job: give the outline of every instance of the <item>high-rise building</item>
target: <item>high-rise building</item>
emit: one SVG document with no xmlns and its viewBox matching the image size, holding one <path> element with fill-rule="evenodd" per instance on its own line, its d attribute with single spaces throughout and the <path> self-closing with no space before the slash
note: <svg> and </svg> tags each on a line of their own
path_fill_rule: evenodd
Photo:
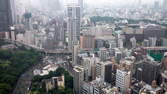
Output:
<svg viewBox="0 0 167 94">
<path fill-rule="evenodd" d="M 0 32 L 6 32 L 10 31 L 10 26 L 12 26 L 14 22 L 14 1 L 12 0 L 0 0 Z"/>
<path fill-rule="evenodd" d="M 74 70 L 74 77 L 73 82 L 74 90 L 75 94 L 81 94 L 82 85 L 84 80 L 84 68 L 83 68 L 79 66 L 75 66 L 73 70 Z"/>
<path fill-rule="evenodd" d="M 96 77 L 100 78 L 102 74 L 102 72 L 103 68 L 102 70 L 103 66 L 102 68 L 103 64 L 100 62 L 96 64 Z"/>
<path fill-rule="evenodd" d="M 113 63 L 108 61 L 109 62 L 105 62 L 104 65 L 104 81 L 108 83 L 114 83 L 115 82 L 115 78 L 113 74 L 115 73 L 114 70 L 114 64 Z"/>
<path fill-rule="evenodd" d="M 100 78 L 105 82 L 109 83 L 114 84 L 115 80 L 115 76 L 116 70 L 115 64 L 109 61 L 105 61 L 107 62 L 100 62 L 96 64 L 96 77 Z"/>
<path fill-rule="evenodd" d="M 128 90 L 130 86 L 131 76 L 131 72 L 130 71 L 126 71 L 117 69 L 116 76 L 116 87 L 121 88 L 119 89 L 123 92 L 127 92 L 125 91 Z"/>
<path fill-rule="evenodd" d="M 162 65 L 157 62 L 150 61 L 146 60 L 144 60 L 144 61 L 135 65 L 136 67 L 135 78 L 139 81 L 143 81 L 150 85 L 151 85 L 152 81 L 154 80 L 159 81 L 160 78 L 159 79 L 160 75 L 160 65 Z M 160 82 L 157 83 L 159 84 Z"/>
<path fill-rule="evenodd" d="M 68 49 L 71 50 L 72 49 L 74 44 L 78 44 L 80 35 L 80 6 L 73 4 L 68 6 L 67 7 L 67 14 L 68 20 L 67 25 L 68 39 Z"/>
</svg>

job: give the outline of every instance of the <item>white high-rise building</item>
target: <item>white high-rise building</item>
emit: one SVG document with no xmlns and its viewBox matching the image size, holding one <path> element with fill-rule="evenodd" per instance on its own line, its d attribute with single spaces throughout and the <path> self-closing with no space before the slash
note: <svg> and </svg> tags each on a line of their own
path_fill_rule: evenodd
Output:
<svg viewBox="0 0 167 94">
<path fill-rule="evenodd" d="M 72 49 L 74 44 L 78 44 L 80 35 L 80 6 L 79 6 L 75 4 L 71 4 L 73 5 L 68 5 L 67 8 L 67 20 L 68 18 L 67 25 L 68 39 L 68 47 L 70 51 Z"/>
<path fill-rule="evenodd" d="M 75 66 L 73 70 L 74 70 L 74 77 L 73 82 L 74 90 L 75 94 L 81 94 L 82 85 L 84 80 L 84 68 L 83 68 L 79 66 Z"/>
<path fill-rule="evenodd" d="M 129 89 L 130 85 L 131 77 L 131 72 L 129 71 L 119 70 L 118 68 L 116 75 L 116 87 L 120 88 L 121 91 L 124 92 Z"/>
</svg>

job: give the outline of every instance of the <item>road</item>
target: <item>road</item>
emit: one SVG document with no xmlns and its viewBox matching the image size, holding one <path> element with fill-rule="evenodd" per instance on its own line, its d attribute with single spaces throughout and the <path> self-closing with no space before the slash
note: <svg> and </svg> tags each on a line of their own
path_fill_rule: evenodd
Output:
<svg viewBox="0 0 167 94">
<path fill-rule="evenodd" d="M 18 80 L 17 84 L 12 94 L 28 94 L 29 88 L 31 85 L 31 81 L 33 77 L 33 70 L 36 69 L 41 69 L 45 66 L 47 65 L 46 61 L 50 61 L 49 57 L 48 59 L 43 59 L 43 64 L 42 62 L 34 66 L 27 71 L 23 74 L 22 74 Z M 69 72 L 72 77 L 73 75 L 73 69 L 70 65 L 69 63 L 64 63 L 66 64 L 62 63 L 64 64 L 58 64 L 59 66 L 64 68 L 65 69 Z"/>
<path fill-rule="evenodd" d="M 27 71 L 23 74 L 21 75 L 17 82 L 17 84 L 12 94 L 27 94 L 29 90 L 29 88 L 31 85 L 31 81 L 33 77 L 33 70 L 37 68 L 42 68 L 42 64 L 43 65 L 41 62 L 40 64 L 38 64 L 34 66 Z"/>
</svg>

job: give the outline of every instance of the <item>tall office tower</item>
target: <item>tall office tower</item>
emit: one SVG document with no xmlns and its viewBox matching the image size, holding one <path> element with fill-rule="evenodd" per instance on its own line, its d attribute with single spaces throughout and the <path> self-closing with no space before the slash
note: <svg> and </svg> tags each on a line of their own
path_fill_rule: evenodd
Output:
<svg viewBox="0 0 167 94">
<path fill-rule="evenodd" d="M 68 39 L 68 49 L 71 50 L 72 50 L 73 46 L 73 45 L 78 44 L 80 35 L 80 6 L 74 4 L 72 5 L 67 6 L 67 14 L 68 20 L 67 25 Z"/>
<path fill-rule="evenodd" d="M 75 94 L 81 94 L 82 85 L 84 80 L 84 68 L 83 68 L 79 66 L 75 66 L 73 70 L 74 70 L 74 77 L 73 82 L 74 90 Z"/>
<path fill-rule="evenodd" d="M 125 91 L 128 90 L 130 86 L 131 76 L 131 72 L 130 71 L 126 71 L 117 69 L 116 76 L 116 87 L 121 88 L 119 89 L 123 92 L 127 92 Z"/>
<path fill-rule="evenodd" d="M 12 26 L 14 22 L 14 1 L 12 0 L 0 0 L 0 32 L 6 32 L 10 31 L 10 26 Z"/>
</svg>

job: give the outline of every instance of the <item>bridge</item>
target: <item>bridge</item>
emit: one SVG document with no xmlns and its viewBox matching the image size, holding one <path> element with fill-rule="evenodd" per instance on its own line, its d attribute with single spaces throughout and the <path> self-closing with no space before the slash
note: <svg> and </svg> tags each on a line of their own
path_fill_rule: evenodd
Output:
<svg viewBox="0 0 167 94">
<path fill-rule="evenodd" d="M 42 48 L 41 50 L 41 48 L 34 45 L 30 45 L 22 42 L 11 40 L 4 39 L 6 40 L 4 41 L 6 41 L 19 46 L 23 46 L 27 48 L 31 49 L 31 48 L 43 53 L 47 54 L 60 55 L 71 55 L 72 53 L 72 51 L 66 50 L 67 49 L 61 50 L 52 50 L 44 49 Z"/>
<path fill-rule="evenodd" d="M 144 50 L 148 50 L 161 51 L 167 51 L 167 47 L 163 46 L 165 47 L 143 47 Z"/>
</svg>

